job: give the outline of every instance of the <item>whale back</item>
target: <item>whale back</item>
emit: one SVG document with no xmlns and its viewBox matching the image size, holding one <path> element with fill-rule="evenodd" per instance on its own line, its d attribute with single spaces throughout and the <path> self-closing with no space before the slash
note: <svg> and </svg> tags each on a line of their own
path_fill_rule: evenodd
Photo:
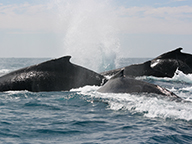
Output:
<svg viewBox="0 0 192 144">
<path fill-rule="evenodd" d="M 192 73 L 192 56 L 191 54 L 183 53 L 181 52 L 182 48 L 177 48 L 177 49 L 163 54 L 152 60 L 151 61 L 151 65 L 156 65 L 152 68 L 155 70 L 158 71 L 161 69 L 162 72 L 165 73 L 169 73 L 169 77 L 173 77 L 176 70 L 177 69 L 181 71 L 186 74 Z"/>
<path fill-rule="evenodd" d="M 67 91 L 73 88 L 84 87 L 82 86 L 89 85 L 101 85 L 104 79 L 105 82 L 105 78 L 101 75 L 97 73 L 80 66 L 73 64 L 69 61 L 71 57 L 72 56 L 66 56 L 61 58 L 55 59 L 48 61 L 35 65 L 17 70 L 5 75 L 1 77 L 0 78 L 0 91 L 17 90 L 27 90 L 36 92 L 43 91 Z"/>
<path fill-rule="evenodd" d="M 125 71 L 125 76 L 133 77 L 142 76 L 146 76 L 165 77 L 173 77 L 177 69 L 181 71 L 186 74 L 192 73 L 192 56 L 191 54 L 183 53 L 181 52 L 182 48 L 178 48 L 174 50 L 163 54 L 159 56 L 158 57 L 140 64 L 135 64 L 128 66 L 124 67 Z M 113 75 L 118 72 L 121 71 L 122 68 L 118 69 L 117 69 L 101 73 L 103 75 Z"/>
<path fill-rule="evenodd" d="M 105 93 L 152 93 L 165 96 L 174 98 L 178 99 L 182 99 L 181 98 L 166 89 L 161 87 L 157 85 L 151 84 L 143 81 L 137 80 L 133 78 L 128 77 L 124 77 L 123 73 L 126 71 L 123 69 L 119 72 L 107 82 L 99 89 L 98 88 L 98 92 Z"/>
</svg>

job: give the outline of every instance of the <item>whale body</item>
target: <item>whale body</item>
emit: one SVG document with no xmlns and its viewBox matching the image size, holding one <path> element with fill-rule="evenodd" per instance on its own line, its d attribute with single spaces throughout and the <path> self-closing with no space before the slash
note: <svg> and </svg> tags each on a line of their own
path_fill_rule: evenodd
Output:
<svg viewBox="0 0 192 144">
<path fill-rule="evenodd" d="M 133 77 L 142 76 L 148 76 L 163 77 L 167 77 L 172 78 L 174 75 L 177 69 L 181 71 L 185 74 L 187 74 L 192 73 L 192 56 L 191 54 L 183 53 L 181 52 L 182 48 L 178 48 L 174 50 L 163 54 L 154 59 L 150 60 L 140 64 L 135 64 L 128 66 L 124 67 L 124 72 L 125 76 Z M 103 75 L 113 75 L 119 72 L 122 68 L 118 69 L 117 69 L 101 73 Z"/>
<path fill-rule="evenodd" d="M 181 101 L 182 99 L 178 96 L 172 92 L 171 92 L 168 90 L 157 85 L 149 83 L 139 80 L 133 79 L 135 78 L 125 77 L 124 73 L 124 69 L 123 69 L 119 72 L 107 82 L 100 88 L 99 87 L 98 92 L 105 93 L 146 93 L 150 94 L 151 93 L 160 95 L 168 97 Z"/>
<path fill-rule="evenodd" d="M 103 83 L 107 81 L 106 80 L 103 76 L 85 68 L 71 63 L 69 60 L 70 60 L 71 56 L 66 56 L 64 57 L 48 61 L 35 65 L 17 70 L 0 77 L 0 91 L 21 90 L 26 90 L 34 92 L 47 91 L 67 91 L 73 88 L 77 88 L 82 87 L 86 85 L 95 85 L 99 86 Z"/>
</svg>

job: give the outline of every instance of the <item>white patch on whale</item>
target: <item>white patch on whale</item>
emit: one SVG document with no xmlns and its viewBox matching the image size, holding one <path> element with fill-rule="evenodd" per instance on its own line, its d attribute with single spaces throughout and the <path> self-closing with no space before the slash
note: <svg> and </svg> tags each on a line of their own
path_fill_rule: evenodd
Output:
<svg viewBox="0 0 192 144">
<path fill-rule="evenodd" d="M 159 64 L 160 60 L 161 59 L 157 59 L 157 61 L 156 59 L 154 63 L 152 60 L 150 67 L 153 68 L 158 64 Z"/>
</svg>

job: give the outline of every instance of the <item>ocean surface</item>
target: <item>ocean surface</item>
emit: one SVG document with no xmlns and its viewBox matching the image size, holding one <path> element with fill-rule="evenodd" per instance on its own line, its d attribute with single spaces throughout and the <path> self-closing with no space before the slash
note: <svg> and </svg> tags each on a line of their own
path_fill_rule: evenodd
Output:
<svg viewBox="0 0 192 144">
<path fill-rule="evenodd" d="M 132 144 L 143 143 L 162 143 L 187 144 L 192 143 L 192 103 L 177 102 L 166 99 L 158 98 L 148 94 L 102 94 L 95 91 L 100 87 L 96 86 L 86 86 L 84 87 L 64 92 L 40 92 L 38 93 L 26 91 L 16 91 L 0 92 L 0 143 L 7 144 L 45 144 L 82 143 L 86 144 L 97 143 L 128 143 Z M 186 75 L 179 71 L 178 70 L 173 78 L 138 77 L 136 78 L 152 83 L 157 84 L 172 91 L 187 101 L 192 101 L 192 75 Z M 14 70 L 42 62 L 49 59 L 25 58 L 0 58 L 0 76 Z M 119 59 L 119 66 L 126 66 L 135 63 L 145 62 L 147 59 L 135 58 Z"/>
</svg>

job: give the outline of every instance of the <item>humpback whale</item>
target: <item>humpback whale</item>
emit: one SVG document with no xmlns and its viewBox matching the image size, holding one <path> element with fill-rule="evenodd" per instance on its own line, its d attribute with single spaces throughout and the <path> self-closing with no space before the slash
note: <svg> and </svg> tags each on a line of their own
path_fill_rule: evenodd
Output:
<svg viewBox="0 0 192 144">
<path fill-rule="evenodd" d="M 47 91 L 67 91 L 73 88 L 84 87 L 82 86 L 89 85 L 95 85 L 99 86 L 103 83 L 107 81 L 106 80 L 103 76 L 85 68 L 71 63 L 69 60 L 70 60 L 71 56 L 67 56 L 51 60 L 35 65 L 20 69 L 9 73 L 1 77 L 0 78 L 0 91 L 19 90 L 26 90 L 34 92 Z"/>
<path fill-rule="evenodd" d="M 124 67 L 124 71 L 125 76 L 133 77 L 140 76 L 148 76 L 163 77 L 167 77 L 172 78 L 174 75 L 177 69 L 181 71 L 186 74 L 192 73 L 192 55 L 187 53 L 183 53 L 181 52 L 182 48 L 178 48 L 174 50 L 163 54 L 154 59 L 150 60 L 140 64 L 135 64 L 128 66 Z M 101 74 L 106 76 L 107 75 L 113 75 L 118 72 L 121 71 L 122 68 L 118 69 L 112 70 L 111 71 L 103 72 Z"/>
<path fill-rule="evenodd" d="M 143 81 L 137 80 L 133 78 L 127 77 L 125 77 L 124 73 L 124 69 L 123 69 L 119 72 L 107 82 L 100 88 L 96 91 L 103 93 L 152 93 L 164 96 L 169 97 L 173 99 L 175 99 L 179 101 L 182 101 L 182 99 L 178 96 L 172 92 L 168 91 L 168 90 L 157 85 L 151 84 Z"/>
</svg>

